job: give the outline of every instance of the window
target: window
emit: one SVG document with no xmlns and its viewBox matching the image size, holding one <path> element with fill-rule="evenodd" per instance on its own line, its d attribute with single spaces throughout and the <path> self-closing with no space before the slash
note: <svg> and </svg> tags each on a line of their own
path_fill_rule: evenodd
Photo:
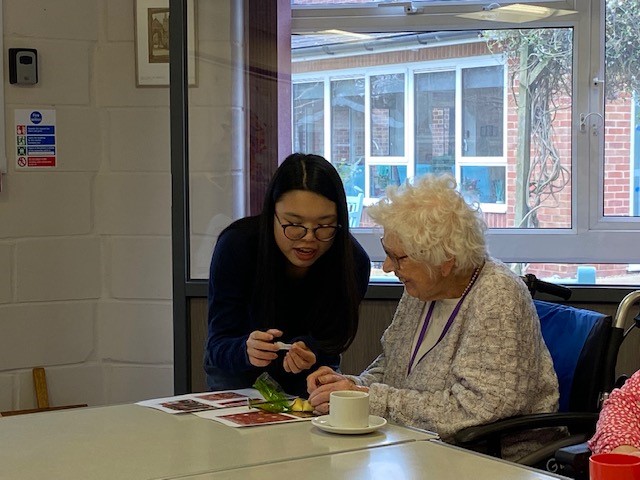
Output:
<svg viewBox="0 0 640 480">
<path fill-rule="evenodd" d="M 335 80 L 331 82 L 331 128 L 331 157 L 343 180 L 347 195 L 356 195 L 364 190 L 364 164 L 365 138 L 364 77 L 355 78 Z"/>
<path fill-rule="evenodd" d="M 403 71 L 379 74 L 380 68 L 371 65 L 357 70 L 345 67 L 343 59 L 335 62 L 340 69 L 293 75 L 293 125 L 295 150 L 321 154 L 334 163 L 343 178 L 348 196 L 365 192 L 365 204 L 369 204 L 382 196 L 389 185 L 398 185 L 417 174 L 448 172 L 458 176 L 468 198 L 483 203 L 486 211 L 506 211 L 505 189 L 507 158 L 505 152 L 505 68 L 501 58 L 493 58 L 485 56 L 466 57 L 460 66 L 454 65 L 461 60 L 455 57 L 449 62 L 423 62 L 397 64 Z M 403 51 L 407 33 L 401 33 L 397 48 L 392 45 L 393 36 L 385 36 L 393 53 Z M 294 40 L 294 55 L 308 56 L 305 52 L 296 52 L 295 45 L 310 43 L 296 36 Z M 325 119 L 329 119 L 327 139 L 322 131 Z M 314 141 L 304 141 L 312 129 Z M 300 69 L 309 70 L 302 60 Z M 322 96 L 323 91 L 330 91 L 330 95 Z M 460 125 L 456 125 L 456 118 L 462 119 Z M 456 53 L 456 47 L 450 47 L 451 52 Z M 477 32 L 468 35 L 477 38 Z"/>
<path fill-rule="evenodd" d="M 421 2 L 395 6 L 362 2 L 357 6 L 314 6 L 315 1 L 295 0 L 293 9 L 292 80 L 295 87 L 312 81 L 324 84 L 324 96 L 325 147 L 318 151 L 340 168 L 348 195 L 364 192 L 364 208 L 356 234 L 375 261 L 384 259 L 365 209 L 384 193 L 385 187 L 425 173 L 453 173 L 465 198 L 480 204 L 489 228 L 490 253 L 506 262 L 517 264 L 517 270 L 566 280 L 592 277 L 583 273 L 595 268 L 598 282 L 637 282 L 634 271 L 640 256 L 634 247 L 639 227 L 634 218 L 640 204 L 640 157 L 635 138 L 640 136 L 636 78 L 627 74 L 640 68 L 633 27 L 640 22 L 640 7 L 615 0 L 524 2 L 565 11 L 532 22 L 496 24 L 488 19 L 470 19 L 459 15 L 482 11 L 477 1 Z M 603 14 L 607 31 L 606 65 L 598 47 L 605 35 L 596 29 L 591 37 L 587 33 Z M 351 82 L 351 95 L 338 93 L 340 82 Z M 595 77 L 592 66 L 604 66 Z"/>
<path fill-rule="evenodd" d="M 571 29 L 547 29 L 421 33 L 409 32 L 369 36 L 360 43 L 337 35 L 298 35 L 293 38 L 293 76 L 294 92 L 312 85 L 318 92 L 330 90 L 322 108 L 326 113 L 321 117 L 319 101 L 315 104 L 313 125 L 323 125 L 324 118 L 329 119 L 326 149 L 315 143 L 312 151 L 323 155 L 336 165 L 343 178 L 348 195 L 365 194 L 365 206 L 383 196 L 388 185 L 399 185 L 408 178 L 427 173 L 450 173 L 457 178 L 462 192 L 469 202 L 480 202 L 490 227 L 547 228 L 571 228 L 570 183 L 571 155 L 571 130 L 562 127 L 570 117 L 571 99 L 567 92 L 554 96 L 552 71 L 542 70 L 534 81 L 524 77 L 521 66 L 521 46 L 561 37 L 571 49 Z M 308 131 L 309 115 L 297 112 L 300 95 L 294 94 L 293 132 Z M 536 108 L 540 111 L 531 122 L 518 122 L 519 105 L 535 95 L 530 111 Z M 373 38 L 386 42 L 384 52 L 361 58 L 361 52 Z M 310 52 L 320 42 L 330 46 L 315 55 L 324 60 L 318 63 Z M 518 188 L 512 183 L 519 176 L 528 178 L 530 189 Z M 557 206 L 560 201 L 569 201 L 569 207 L 560 215 Z M 332 50 L 340 47 L 340 58 L 331 59 Z M 564 72 L 564 83 L 571 80 L 571 69 Z M 411 63 L 405 60 L 406 51 L 412 51 Z M 359 226 L 370 226 L 365 215 Z M 527 201 L 527 210 L 515 208 Z M 386 73 L 380 73 L 380 64 L 385 64 Z M 356 59 L 359 64 L 357 70 L 351 65 Z M 528 145 L 531 151 L 519 155 Z M 554 103 L 551 111 L 542 108 Z M 526 170 L 517 168 L 528 162 Z M 569 146 L 559 152 L 559 145 Z"/>
<path fill-rule="evenodd" d="M 293 98 L 293 117 L 296 119 L 292 137 L 295 151 L 302 151 L 310 153 L 315 153 L 322 152 L 324 141 L 324 122 L 323 118 L 324 110 L 324 90 L 322 82 L 311 82 L 309 83 L 299 83 L 294 85 L 292 90 Z"/>
<path fill-rule="evenodd" d="M 456 80 L 456 73 L 453 69 L 448 71 L 418 72 L 414 76 L 415 84 L 414 108 L 415 112 L 414 130 L 415 174 L 419 175 L 427 173 L 444 173 L 455 174 L 455 160 Z"/>
<path fill-rule="evenodd" d="M 604 183 L 602 212 L 605 217 L 639 217 L 640 189 L 639 179 L 640 163 L 640 145 L 637 141 L 640 131 L 640 112 L 637 108 L 637 96 L 640 86 L 640 79 L 634 74 L 640 66 L 640 55 L 637 50 L 638 46 L 638 29 L 637 24 L 640 18 L 640 5 L 636 2 L 623 2 L 615 0 L 607 0 L 605 10 L 605 65 L 604 88 L 605 94 L 604 137 Z M 602 118 L 596 114 L 586 120 L 591 134 L 598 134 L 602 129 Z"/>
</svg>

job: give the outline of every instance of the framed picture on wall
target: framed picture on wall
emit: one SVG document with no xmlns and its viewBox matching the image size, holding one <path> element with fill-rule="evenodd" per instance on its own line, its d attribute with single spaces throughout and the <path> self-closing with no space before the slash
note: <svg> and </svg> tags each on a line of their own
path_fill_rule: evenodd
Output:
<svg viewBox="0 0 640 480">
<path fill-rule="evenodd" d="M 169 0 L 135 0 L 134 14 L 136 65 L 136 87 L 169 87 Z M 187 0 L 187 45 L 189 86 L 196 86 L 196 49 L 195 14 L 195 0 Z"/>
</svg>

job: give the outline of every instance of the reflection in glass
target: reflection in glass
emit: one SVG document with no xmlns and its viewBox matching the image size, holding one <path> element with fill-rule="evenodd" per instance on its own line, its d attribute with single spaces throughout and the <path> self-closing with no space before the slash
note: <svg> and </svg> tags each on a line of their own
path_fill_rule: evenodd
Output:
<svg viewBox="0 0 640 480">
<path fill-rule="evenodd" d="M 474 68 L 462 69 L 462 155 L 474 157 L 495 157 L 503 155 L 503 139 L 504 108 L 503 103 L 504 93 L 503 66 L 488 66 Z"/>
<path fill-rule="evenodd" d="M 369 196 L 373 198 L 378 198 L 384 196 L 387 187 L 393 185 L 398 186 L 406 180 L 407 176 L 407 166 L 383 165 L 374 165 L 370 167 L 370 189 Z"/>
<path fill-rule="evenodd" d="M 637 286 L 640 282 L 640 265 L 616 264 L 568 264 L 546 263 L 510 263 L 509 265 L 512 271 L 520 275 L 532 274 L 544 281 L 566 285 L 580 285 L 587 286 L 592 285 L 615 286 Z M 377 282 L 384 283 L 398 280 L 393 272 L 383 272 L 383 262 L 372 262 L 371 277 L 371 282 L 375 284 Z"/>
<path fill-rule="evenodd" d="M 604 191 L 602 211 L 605 216 L 630 217 L 640 217 L 640 110 L 638 106 L 638 95 L 640 91 L 640 77 L 638 73 L 640 66 L 640 49 L 638 49 L 638 24 L 640 24 L 640 2 L 622 2 L 618 0 L 607 0 L 605 10 L 605 88 L 604 171 Z M 600 128 L 599 120 L 587 122 L 590 128 Z"/>
<path fill-rule="evenodd" d="M 455 175 L 455 86 L 456 74 L 454 70 L 446 72 L 417 73 L 414 79 L 415 87 L 415 175 L 419 176 L 426 173 L 447 173 Z"/>
<path fill-rule="evenodd" d="M 468 203 L 486 203 L 503 204 L 505 200 L 505 168 L 500 166 L 463 166 L 461 169 L 461 179 L 459 188 Z"/>
<path fill-rule="evenodd" d="M 404 86 L 404 74 L 373 75 L 370 80 L 371 98 L 371 110 L 370 114 L 371 128 L 371 156 L 399 156 L 404 155 Z"/>
<path fill-rule="evenodd" d="M 337 80 L 331 81 L 331 160 L 338 171 L 343 181 L 347 195 L 356 195 L 364 190 L 364 164 L 365 134 L 364 77 L 355 79 Z"/>
<path fill-rule="evenodd" d="M 324 156 L 324 91 L 323 82 L 314 82 L 312 83 L 299 83 L 293 85 L 292 93 L 293 99 L 292 103 L 293 111 L 293 150 L 297 152 L 313 153 Z"/>
</svg>

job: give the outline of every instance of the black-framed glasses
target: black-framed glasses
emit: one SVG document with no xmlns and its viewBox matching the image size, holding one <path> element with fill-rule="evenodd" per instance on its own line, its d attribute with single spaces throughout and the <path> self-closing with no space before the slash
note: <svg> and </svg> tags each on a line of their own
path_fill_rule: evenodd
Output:
<svg viewBox="0 0 640 480">
<path fill-rule="evenodd" d="M 383 239 L 381 236 L 380 240 L 381 244 L 386 256 L 391 261 L 394 268 L 394 270 L 399 270 L 401 267 L 401 261 L 409 257 L 408 255 L 398 256 L 391 254 L 386 248 L 383 241 Z"/>
<path fill-rule="evenodd" d="M 325 242 L 332 240 L 336 235 L 341 226 L 342 225 L 319 225 L 313 228 L 308 228 L 302 225 L 293 223 L 283 224 L 280 220 L 277 214 L 274 214 L 283 230 L 284 236 L 290 240 L 300 240 L 306 236 L 308 231 L 312 231 L 316 239 L 320 241 Z"/>
</svg>

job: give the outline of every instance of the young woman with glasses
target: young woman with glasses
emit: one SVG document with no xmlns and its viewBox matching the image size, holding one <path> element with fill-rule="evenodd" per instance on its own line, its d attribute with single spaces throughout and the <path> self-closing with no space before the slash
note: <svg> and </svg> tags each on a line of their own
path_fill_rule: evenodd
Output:
<svg viewBox="0 0 640 480">
<path fill-rule="evenodd" d="M 354 339 L 358 324 L 358 307 L 368 287 L 370 262 L 366 253 L 349 232 L 347 204 L 343 184 L 335 168 L 324 157 L 295 153 L 286 158 L 274 174 L 267 191 L 262 212 L 259 216 L 243 218 L 233 223 L 220 234 L 211 261 L 209 285 L 208 335 L 204 363 L 209 388 L 216 390 L 251 387 L 260 373 L 267 371 L 289 394 L 306 396 L 305 378 L 311 368 L 326 366 L 338 368 L 341 354 Z"/>
</svg>

